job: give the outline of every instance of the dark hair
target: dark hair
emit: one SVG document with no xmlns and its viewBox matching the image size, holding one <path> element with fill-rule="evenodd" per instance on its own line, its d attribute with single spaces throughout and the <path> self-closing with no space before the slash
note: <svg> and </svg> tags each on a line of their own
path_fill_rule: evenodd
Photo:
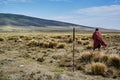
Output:
<svg viewBox="0 0 120 80">
<path fill-rule="evenodd" d="M 100 29 L 97 28 L 94 30 L 98 31 Z"/>
</svg>

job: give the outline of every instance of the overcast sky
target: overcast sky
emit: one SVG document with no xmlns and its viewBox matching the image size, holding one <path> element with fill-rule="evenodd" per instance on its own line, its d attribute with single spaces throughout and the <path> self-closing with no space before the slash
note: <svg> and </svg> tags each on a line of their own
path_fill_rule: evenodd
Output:
<svg viewBox="0 0 120 80">
<path fill-rule="evenodd" d="M 62 21 L 74 23 L 81 25 L 84 25 L 94 27 L 100 27 L 114 29 L 119 29 L 120 31 L 120 0 L 0 0 L 0 13 L 9 13 L 20 14 L 24 15 L 37 17 L 47 19 Z"/>
</svg>

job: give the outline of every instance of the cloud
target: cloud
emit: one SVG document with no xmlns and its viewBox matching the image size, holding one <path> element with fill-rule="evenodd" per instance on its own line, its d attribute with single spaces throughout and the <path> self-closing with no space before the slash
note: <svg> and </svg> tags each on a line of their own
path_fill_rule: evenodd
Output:
<svg viewBox="0 0 120 80">
<path fill-rule="evenodd" d="M 27 2 L 31 0 L 0 0 L 0 3 L 3 4 L 3 3 L 6 4 L 12 2 Z"/>
<path fill-rule="evenodd" d="M 54 19 L 64 21 L 75 23 L 82 25 L 84 25 L 96 27 L 111 28 L 116 29 L 120 29 L 120 5 L 110 5 L 108 6 L 103 6 L 93 7 L 80 9 L 76 10 L 70 15 L 66 15 L 55 17 L 54 18 Z"/>
<path fill-rule="evenodd" d="M 21 2 L 26 3 L 24 2 L 35 1 L 33 0 L 0 0 L 0 4 L 7 4 L 17 2 Z M 45 0 L 47 1 L 60 2 L 71 2 L 71 0 Z"/>
<path fill-rule="evenodd" d="M 94 7 L 82 9 L 77 10 L 76 13 L 84 15 L 85 14 L 86 15 L 88 15 L 91 16 L 89 15 L 93 16 L 91 15 L 98 16 L 104 16 L 102 15 L 107 16 L 113 15 L 111 16 L 115 15 L 119 15 L 120 13 L 120 5 L 109 5 L 111 6 L 106 6 Z M 104 14 L 103 15 L 103 13 L 104 13 Z"/>
</svg>

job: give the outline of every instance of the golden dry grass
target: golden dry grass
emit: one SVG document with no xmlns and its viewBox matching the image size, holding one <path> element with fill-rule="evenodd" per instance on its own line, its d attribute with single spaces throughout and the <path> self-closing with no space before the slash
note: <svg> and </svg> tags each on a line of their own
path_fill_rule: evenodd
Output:
<svg viewBox="0 0 120 80">
<path fill-rule="evenodd" d="M 1 36 L 0 41 L 4 41 L 4 37 L 3 39 Z"/>
<path fill-rule="evenodd" d="M 104 53 L 98 52 L 96 53 L 94 53 L 93 56 L 93 61 L 96 62 L 102 62 L 107 63 L 108 59 L 109 59 L 109 55 Z"/>
<path fill-rule="evenodd" d="M 104 74 L 107 69 L 107 66 L 105 64 L 97 62 L 98 63 L 92 63 L 91 66 L 91 72 L 96 75 L 100 75 Z"/>
<path fill-rule="evenodd" d="M 59 43 L 57 48 L 65 48 L 66 47 L 66 43 Z"/>
<path fill-rule="evenodd" d="M 80 61 L 85 62 L 90 62 L 92 58 L 92 53 L 88 52 L 85 52 L 81 54 Z"/>
<path fill-rule="evenodd" d="M 73 80 L 79 80 L 81 75 L 84 77 L 80 79 L 84 80 L 86 76 L 86 69 L 91 69 L 92 74 L 103 75 L 105 72 L 105 77 L 101 75 L 100 80 L 105 79 L 106 76 L 109 80 L 109 76 L 111 78 L 116 77 L 116 79 L 119 79 L 120 69 L 119 71 L 120 63 L 120 38 L 120 34 L 113 34 L 107 35 L 109 34 L 104 34 L 103 39 L 107 42 L 108 46 L 107 48 L 101 48 L 101 51 L 95 50 L 94 52 L 92 48 L 93 43 L 93 41 L 91 37 L 92 35 L 87 33 L 85 34 L 78 33 L 76 34 L 75 53 L 75 75 L 69 76 L 71 74 L 72 74 L 72 69 L 73 46 L 72 41 L 73 43 L 72 34 L 73 33 L 0 33 L 0 60 L 0 73 L 3 75 L 0 75 L 3 79 L 4 80 L 8 79 L 11 80 L 25 80 L 29 79 L 34 80 L 41 79 L 49 80 L 47 79 L 55 80 L 55 77 L 57 73 L 61 79 L 58 80 L 70 80 L 70 76 Z M 91 80 L 97 80 L 95 76 L 93 75 L 87 75 Z M 67 77 L 63 79 L 62 79 L 61 76 Z M 118 56 L 113 56 L 110 54 L 114 54 Z M 90 65 L 91 63 L 91 67 L 86 65 Z M 68 71 L 70 74 L 67 74 Z M 47 77 L 46 79 L 44 78 Z"/>
<path fill-rule="evenodd" d="M 108 64 L 117 68 L 120 68 L 120 56 L 118 55 L 113 54 L 111 55 L 110 56 L 110 57 L 108 61 Z"/>
</svg>

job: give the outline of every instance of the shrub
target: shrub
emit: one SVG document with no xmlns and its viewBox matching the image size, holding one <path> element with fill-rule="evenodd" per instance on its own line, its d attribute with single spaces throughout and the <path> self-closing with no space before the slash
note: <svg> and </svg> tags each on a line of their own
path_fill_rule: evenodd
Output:
<svg viewBox="0 0 120 80">
<path fill-rule="evenodd" d="M 120 68 L 120 57 L 117 55 L 111 55 L 108 62 L 109 64 L 109 65 L 113 66 L 117 68 Z"/>
<path fill-rule="evenodd" d="M 23 38 L 26 40 L 32 40 L 32 37 L 30 36 L 24 36 Z"/>
<path fill-rule="evenodd" d="M 59 43 L 57 48 L 65 48 L 66 46 L 66 44 L 64 43 Z"/>
<path fill-rule="evenodd" d="M 37 59 L 38 62 L 42 62 L 46 60 L 42 57 L 40 57 Z"/>
<path fill-rule="evenodd" d="M 7 40 L 16 40 L 16 42 L 19 38 L 15 36 L 11 36 L 7 38 L 9 39 Z"/>
<path fill-rule="evenodd" d="M 60 59 L 59 66 L 62 67 L 72 67 L 72 58 L 71 57 L 67 57 L 66 55 L 60 58 L 58 59 Z"/>
<path fill-rule="evenodd" d="M 56 42 L 49 42 L 49 48 L 53 48 L 57 47 L 58 43 Z"/>
<path fill-rule="evenodd" d="M 92 63 L 91 66 L 91 72 L 96 75 L 100 75 L 104 74 L 105 70 L 106 72 L 107 66 L 105 64 L 97 62 L 98 63 Z"/>
<path fill-rule="evenodd" d="M 83 42 L 80 40 L 77 41 L 78 44 L 82 44 Z"/>
<path fill-rule="evenodd" d="M 109 57 L 107 54 L 101 53 L 94 53 L 93 56 L 93 61 L 98 62 L 105 62 L 106 63 L 108 61 Z"/>
<path fill-rule="evenodd" d="M 0 38 L 0 41 L 4 41 L 4 38 Z"/>
<path fill-rule="evenodd" d="M 15 40 L 15 42 L 23 42 L 23 40 L 19 38 L 18 40 Z"/>
<path fill-rule="evenodd" d="M 72 43 L 73 41 L 72 37 L 71 39 L 70 37 L 68 40 L 68 43 Z"/>
<path fill-rule="evenodd" d="M 39 46 L 42 47 L 43 47 L 44 43 L 43 42 L 39 42 Z"/>
<path fill-rule="evenodd" d="M 89 40 L 89 38 L 88 37 L 85 37 L 81 38 L 81 40 Z"/>
<path fill-rule="evenodd" d="M 18 36 L 21 38 L 25 38 L 26 37 L 22 35 Z"/>
<path fill-rule="evenodd" d="M 79 39 L 80 38 L 76 37 L 75 40 L 78 41 Z"/>
<path fill-rule="evenodd" d="M 56 60 L 59 59 L 63 58 L 62 57 L 61 55 L 53 55 L 52 58 Z"/>
<path fill-rule="evenodd" d="M 45 48 L 49 48 L 49 42 L 43 42 L 43 43 L 42 47 Z"/>
<path fill-rule="evenodd" d="M 27 53 L 21 53 L 23 54 L 18 57 L 28 58 L 31 58 L 31 55 Z"/>
<path fill-rule="evenodd" d="M 73 36 L 71 35 L 67 35 L 64 37 L 68 37 L 69 38 Z"/>
<path fill-rule="evenodd" d="M 101 54 L 99 53 L 94 53 L 93 56 L 93 58 L 92 58 L 94 62 L 99 62 L 100 60 Z"/>
<path fill-rule="evenodd" d="M 83 45 L 89 45 L 91 43 L 88 41 L 84 42 L 83 41 Z"/>
<path fill-rule="evenodd" d="M 31 40 L 27 43 L 27 46 L 33 47 L 34 46 L 39 46 L 39 42 L 36 40 L 33 39 Z"/>
<path fill-rule="evenodd" d="M 44 42 L 40 42 L 39 45 L 40 47 L 47 48 L 53 48 L 57 47 L 58 43 L 56 42 L 50 41 L 52 42 L 42 41 Z"/>
<path fill-rule="evenodd" d="M 93 46 L 92 45 L 88 45 L 87 44 L 86 49 L 93 49 Z"/>
<path fill-rule="evenodd" d="M 103 63 L 104 61 L 106 64 L 109 58 L 109 56 L 104 54 L 101 59 Z"/>
<path fill-rule="evenodd" d="M 86 52 L 82 53 L 82 54 L 80 58 L 80 61 L 89 62 L 90 62 L 92 58 L 92 54 L 89 52 Z"/>
<path fill-rule="evenodd" d="M 51 38 L 61 39 L 64 37 L 61 35 L 56 35 L 58 36 L 54 36 Z"/>
<path fill-rule="evenodd" d="M 84 66 L 80 64 L 77 64 L 76 67 L 77 70 L 84 70 Z"/>
<path fill-rule="evenodd" d="M 72 67 L 73 65 L 73 63 L 71 62 L 60 62 L 59 65 L 61 67 Z"/>
</svg>

